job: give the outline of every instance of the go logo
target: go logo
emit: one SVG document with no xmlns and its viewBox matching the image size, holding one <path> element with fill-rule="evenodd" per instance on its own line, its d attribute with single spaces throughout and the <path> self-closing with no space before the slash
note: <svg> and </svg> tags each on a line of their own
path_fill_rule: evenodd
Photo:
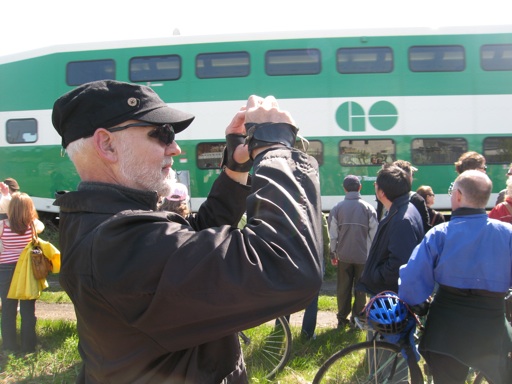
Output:
<svg viewBox="0 0 512 384">
<path fill-rule="evenodd" d="M 386 131 L 392 129 L 396 124 L 398 120 L 398 112 L 395 106 L 391 103 L 387 101 L 379 101 L 373 104 L 370 108 L 367 115 L 361 105 L 352 101 L 343 103 L 339 106 L 336 112 L 336 122 L 342 130 L 349 132 L 362 132 L 366 131 L 366 116 L 369 122 L 372 127 L 380 131 Z"/>
</svg>

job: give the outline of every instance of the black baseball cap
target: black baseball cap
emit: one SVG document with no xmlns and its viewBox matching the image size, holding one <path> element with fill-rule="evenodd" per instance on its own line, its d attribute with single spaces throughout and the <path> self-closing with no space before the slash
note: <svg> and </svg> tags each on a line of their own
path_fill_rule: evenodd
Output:
<svg viewBox="0 0 512 384">
<path fill-rule="evenodd" d="M 52 116 L 52 123 L 62 139 L 62 145 L 65 149 L 69 143 L 79 139 L 92 136 L 97 128 L 110 128 L 128 120 L 137 120 L 157 124 L 172 124 L 175 133 L 181 132 L 190 125 L 194 118 L 191 114 L 171 108 L 148 86 L 110 80 L 101 80 L 84 84 L 65 94 L 55 101 Z"/>
</svg>

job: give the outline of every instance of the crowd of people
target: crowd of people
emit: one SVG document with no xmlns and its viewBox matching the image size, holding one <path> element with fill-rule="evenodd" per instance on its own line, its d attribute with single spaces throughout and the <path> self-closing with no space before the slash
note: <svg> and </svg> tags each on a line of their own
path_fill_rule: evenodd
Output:
<svg viewBox="0 0 512 384">
<path fill-rule="evenodd" d="M 492 190 L 492 182 L 487 175 L 484 155 L 467 151 L 454 165 L 458 176 L 449 188 L 452 212 L 450 221 L 446 221 L 442 214 L 433 209 L 435 194 L 430 186 L 424 184 L 412 193 L 412 175 L 418 170 L 406 161 L 398 160 L 391 164 L 384 164 L 377 174 L 374 191 L 381 211 L 376 233 L 367 220 L 358 223 L 353 220 L 353 211 L 348 211 L 340 217 L 341 207 L 352 202 L 354 192 L 346 192 L 345 199 L 331 210 L 329 218 L 333 258 L 340 258 L 340 250 L 356 238 L 355 234 L 345 237 L 355 223 L 362 232 L 359 238 L 359 247 L 367 250 L 361 275 L 354 289 L 356 297 L 358 291 L 364 292 L 368 299 L 384 291 L 397 292 L 400 298 L 423 315 L 427 309 L 425 332 L 419 345 L 419 351 L 427 362 L 436 384 L 464 384 L 470 368 L 483 372 L 490 383 L 512 383 L 512 362 L 509 357 L 512 350 L 512 328 L 505 315 L 505 298 L 512 286 L 512 168 L 512 163 L 507 173 L 507 186 L 491 211 L 487 214 L 486 209 Z M 346 304 L 353 293 L 346 288 L 354 278 L 338 275 L 338 326 L 349 323 Z M 344 179 L 348 181 L 358 177 L 350 174 Z M 371 246 L 365 249 L 371 237 Z"/>
<path fill-rule="evenodd" d="M 368 299 L 383 291 L 393 291 L 413 307 L 431 302 L 420 350 L 432 369 L 435 383 L 463 383 L 470 366 L 479 369 L 496 383 L 508 383 L 512 375 L 507 353 L 512 351 L 512 331 L 504 315 L 504 298 L 512 283 L 512 177 L 488 215 L 486 209 L 493 185 L 486 173 L 485 157 L 475 152 L 464 153 L 454 165 L 457 177 L 450 187 L 452 215 L 448 222 L 435 208 L 435 192 L 429 184 L 412 189 L 416 167 L 402 159 L 381 166 L 374 182 L 375 206 L 362 199 L 360 175 L 347 175 L 339 184 L 345 196 L 325 217 L 321 210 L 317 162 L 295 146 L 297 130 L 293 117 L 272 97 L 251 96 L 227 126 L 222 169 L 205 202 L 192 212 L 188 187 L 176 180 L 171 158 L 182 153 L 175 136 L 192 125 L 194 115 L 169 107 L 150 87 L 108 80 L 84 84 L 61 96 L 53 106 L 52 122 L 81 179 L 76 191 L 60 194 L 55 203 L 60 209 L 60 242 L 62 265 L 59 280 L 75 306 L 82 368 L 77 383 L 130 382 L 244 383 L 248 381 L 237 335 L 239 331 L 306 308 L 301 334 L 307 339 L 315 338 L 318 296 L 325 269 L 325 257 L 336 269 L 338 330 L 350 332 Z M 18 182 L 10 177 L 0 184 L 0 202 L 2 251 L 0 258 L 1 330 L 4 350 L 18 350 L 15 325 L 18 302 L 6 297 L 16 260 L 31 236 L 32 225 L 43 231 L 30 196 L 19 192 Z M 32 352 L 36 349 L 34 302 L 21 302 L 21 351 Z M 511 165 L 506 176 L 512 176 Z"/>
</svg>

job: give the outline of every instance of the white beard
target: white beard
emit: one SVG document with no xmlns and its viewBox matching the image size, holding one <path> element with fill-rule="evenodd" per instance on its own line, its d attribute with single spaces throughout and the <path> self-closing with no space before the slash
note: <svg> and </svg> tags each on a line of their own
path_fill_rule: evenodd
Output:
<svg viewBox="0 0 512 384">
<path fill-rule="evenodd" d="M 162 173 L 162 169 L 173 162 L 172 157 L 165 158 L 160 168 L 150 168 L 146 166 L 144 162 L 140 161 L 132 156 L 126 155 L 121 158 L 120 165 L 120 170 L 124 178 L 137 189 L 152 191 L 156 191 L 159 196 L 166 196 L 170 193 L 172 184 L 176 183 L 176 174 L 174 170 L 170 169 L 170 174 L 165 178 Z M 128 148 L 121 148 L 121 153 L 127 154 L 131 153 Z"/>
</svg>

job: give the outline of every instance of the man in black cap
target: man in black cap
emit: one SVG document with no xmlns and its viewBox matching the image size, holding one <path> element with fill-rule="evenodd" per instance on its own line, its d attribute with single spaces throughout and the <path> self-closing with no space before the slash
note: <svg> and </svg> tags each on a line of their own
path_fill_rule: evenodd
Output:
<svg viewBox="0 0 512 384">
<path fill-rule="evenodd" d="M 174 137 L 192 122 L 193 115 L 170 108 L 149 87 L 113 81 L 99 81 L 83 85 L 59 98 L 54 104 L 53 123 L 82 180 L 77 191 L 64 194 L 55 201 L 60 210 L 61 283 L 75 305 L 80 352 L 84 363 L 78 382 L 149 383 L 243 383 L 248 382 L 237 332 L 285 314 L 302 309 L 313 299 L 321 285 L 322 228 L 317 164 L 312 158 L 293 147 L 297 130 L 290 115 L 280 109 L 275 98 L 252 96 L 227 127 L 223 169 L 198 213 L 185 219 L 178 214 L 156 211 L 159 198 L 169 193 L 172 157 L 182 153 Z M 247 223 L 243 229 L 235 228 L 246 209 Z M 254 161 L 254 175 L 248 175 Z"/>
</svg>

